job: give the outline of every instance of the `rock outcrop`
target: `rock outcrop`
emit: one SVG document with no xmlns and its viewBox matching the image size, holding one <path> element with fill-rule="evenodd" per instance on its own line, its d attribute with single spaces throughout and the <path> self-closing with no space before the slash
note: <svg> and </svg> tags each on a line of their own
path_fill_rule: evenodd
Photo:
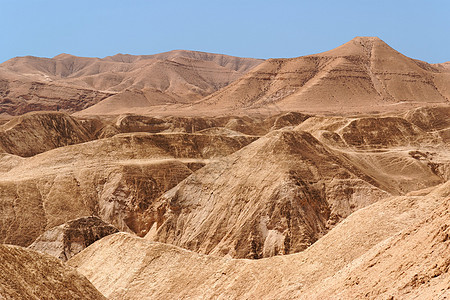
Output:
<svg viewBox="0 0 450 300">
<path fill-rule="evenodd" d="M 99 218 L 90 216 L 92 217 L 84 217 L 69 221 L 63 224 L 50 229 L 39 236 L 28 248 L 37 251 L 51 255 L 63 261 L 66 261 L 81 251 L 94 242 L 108 235 L 118 232 L 119 230 L 110 224 L 106 223 Z"/>
</svg>

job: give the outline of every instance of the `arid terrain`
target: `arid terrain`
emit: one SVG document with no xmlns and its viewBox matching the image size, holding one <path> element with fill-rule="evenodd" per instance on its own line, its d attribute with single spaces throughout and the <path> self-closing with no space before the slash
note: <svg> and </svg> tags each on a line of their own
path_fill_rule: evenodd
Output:
<svg viewBox="0 0 450 300">
<path fill-rule="evenodd" d="M 134 56 L 121 54 L 104 58 L 85 58 L 62 54 L 53 58 L 17 57 L 0 65 L 0 217 L 0 299 L 394 299 L 450 299 L 450 63 L 431 64 L 406 57 L 375 37 L 358 37 L 328 52 L 295 58 L 263 60 L 181 50 L 153 55 Z"/>
<path fill-rule="evenodd" d="M 97 58 L 78 57 L 67 54 L 62 54 L 52 58 L 26 57 L 17 57 L 0 64 L 0 113 L 7 113 L 11 115 L 19 115 L 30 111 L 49 110 L 58 110 L 72 113 L 98 104 L 97 110 L 103 110 L 102 113 L 117 114 L 127 110 L 139 109 L 158 105 L 163 106 L 173 104 L 190 103 L 212 93 L 225 86 L 262 62 L 262 60 L 190 51 L 172 51 L 164 54 L 135 56 L 119 54 L 101 59 Z"/>
</svg>

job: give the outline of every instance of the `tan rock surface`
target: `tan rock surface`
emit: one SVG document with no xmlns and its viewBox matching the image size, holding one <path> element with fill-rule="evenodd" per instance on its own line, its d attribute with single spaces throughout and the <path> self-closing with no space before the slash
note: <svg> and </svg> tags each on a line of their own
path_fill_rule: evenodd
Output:
<svg viewBox="0 0 450 300">
<path fill-rule="evenodd" d="M 126 115 L 111 119 L 76 119 L 60 113 L 34 113 L 13 119 L 7 124 L 9 133 L 16 138 L 11 144 L 13 149 L 38 151 L 40 146 L 51 148 L 64 144 L 75 136 L 108 135 L 105 128 L 112 128 L 112 137 L 55 149 L 27 158 L 2 153 L 0 164 L 0 192 L 2 203 L 2 222 L 0 228 L 2 241 L 27 246 L 46 230 L 78 217 L 96 215 L 120 229 L 153 239 L 172 243 L 205 253 L 257 258 L 300 251 L 305 249 L 341 220 L 354 211 L 390 194 L 398 195 L 435 185 L 450 177 L 448 146 L 434 129 L 423 129 L 399 117 L 329 118 L 290 113 L 268 118 L 234 117 L 207 118 L 169 117 L 160 118 Z M 157 198 L 194 172 L 191 177 L 162 198 Z M 250 136 L 241 132 L 260 135 L 272 131 L 268 135 L 254 143 L 258 136 Z M 445 114 L 430 116 L 434 123 Z M 132 131 L 165 132 L 169 133 L 130 133 Z M 288 125 L 281 132 L 273 130 Z M 446 126 L 440 125 L 439 130 L 446 130 Z M 205 169 L 198 170 L 209 163 Z"/>
<path fill-rule="evenodd" d="M 342 299 L 355 298 L 364 298 L 425 299 L 447 299 L 450 295 L 450 190 L 448 184 L 441 192 L 442 199 L 431 215 L 420 219 L 417 222 L 378 244 L 331 277 L 326 279 L 302 296 L 306 299 L 311 298 L 321 299 L 328 298 Z"/>
<path fill-rule="evenodd" d="M 203 99 L 187 110 L 191 113 L 202 111 L 213 111 L 220 113 L 232 111 L 236 114 L 243 110 L 269 114 L 274 112 L 285 111 L 319 112 L 331 114 L 341 114 L 369 112 L 403 111 L 408 108 L 429 105 L 448 105 L 450 100 L 450 88 L 449 90 L 450 73 L 447 68 L 442 68 L 409 58 L 401 54 L 376 37 L 358 37 L 335 49 L 322 53 L 290 59 L 271 59 L 264 62 L 228 86 Z"/>
<path fill-rule="evenodd" d="M 376 201 L 389 194 L 372 185 L 354 174 L 352 166 L 341 160 L 307 132 L 275 131 L 221 161 L 207 165 L 161 197 L 159 205 L 150 209 L 149 213 L 155 215 L 156 231 L 151 231 L 146 235 L 149 239 L 173 244 L 206 254 L 227 255 L 242 258 L 258 258 L 301 251 L 313 243 L 328 230 L 329 223 L 334 223 L 354 210 Z"/>
<path fill-rule="evenodd" d="M 0 163 L 0 215 L 0 241 L 28 247 L 44 231 L 79 217 L 95 215 L 112 224 L 121 230 L 132 232 L 142 235 L 146 233 L 150 219 L 143 214 L 155 199 L 192 173 L 192 169 L 196 170 L 210 161 L 232 153 L 256 139 L 249 136 L 230 136 L 177 133 L 171 134 L 129 133 L 117 135 L 113 137 L 55 149 L 27 158 L 4 154 Z"/>
<path fill-rule="evenodd" d="M 108 235 L 118 232 L 118 229 L 111 225 L 94 216 L 89 216 L 71 220 L 63 224 L 50 229 L 39 236 L 28 248 L 37 251 L 56 257 L 63 261 L 66 261 L 81 251 L 94 242 Z"/>
<path fill-rule="evenodd" d="M 113 299 L 133 299 L 143 297 L 153 298 L 226 299 L 325 299 L 329 298 L 342 299 L 367 297 L 377 299 L 395 298 L 408 299 L 444 299 L 450 294 L 448 259 L 449 240 L 448 234 L 450 186 L 448 182 L 431 192 L 424 191 L 419 195 L 400 196 L 384 199 L 355 212 L 307 249 L 301 253 L 256 260 L 222 258 L 194 253 L 174 246 L 153 242 L 122 233 L 109 236 L 95 243 L 70 260 L 69 265 L 74 266 L 83 274 L 105 295 Z M 356 272 L 349 274 L 349 269 Z"/>
<path fill-rule="evenodd" d="M 41 254 L 35 251 L 20 247 L 8 245 L 0 245 L 0 298 L 3 299 L 100 299 L 106 299 L 87 279 L 72 268 L 64 264 L 56 258 L 46 255 Z"/>
<path fill-rule="evenodd" d="M 104 58 L 83 58 L 65 54 L 50 59 L 30 57 L 15 58 L 0 65 L 0 242 L 28 246 L 69 261 L 110 299 L 236 299 L 446 299 L 450 297 L 449 259 L 450 143 L 450 70 L 447 63 L 434 65 L 405 57 L 377 38 L 359 37 L 335 49 L 319 54 L 289 59 L 254 60 L 200 52 L 178 50 L 149 56 L 116 55 Z M 53 258 L 20 248 L 0 245 L 0 298 L 102 298 L 85 279 Z M 14 117 L 27 111 L 48 109 L 66 112 L 35 112 Z M 125 232 L 102 237 L 118 229 Z"/>
<path fill-rule="evenodd" d="M 100 127 L 92 130 L 95 136 L 106 137 L 119 133 L 136 132 L 148 132 L 152 133 L 165 132 L 176 132 L 197 133 L 204 134 L 203 130 L 218 127 L 248 135 L 261 136 L 266 134 L 272 130 L 282 128 L 288 126 L 295 126 L 300 124 L 311 116 L 300 113 L 291 112 L 275 115 L 270 117 L 262 116 L 228 116 L 210 117 L 188 116 L 169 116 L 155 117 L 132 114 L 125 114 L 107 119 L 94 116 L 78 118 L 87 123 L 98 123 L 101 119 L 100 124 L 95 124 Z M 110 132 L 104 133 L 105 130 Z"/>
<path fill-rule="evenodd" d="M 450 129 L 447 119 L 448 109 L 443 107 L 438 109 L 428 108 L 421 108 L 407 112 L 405 117 L 355 117 L 351 118 L 339 117 L 312 117 L 296 127 L 296 130 L 304 130 L 309 132 L 322 142 L 326 144 L 367 172 L 372 177 L 389 188 L 391 192 L 399 194 L 413 190 L 425 188 L 427 184 L 423 185 L 427 180 L 437 176 L 445 180 L 450 179 L 449 160 L 449 142 L 444 133 Z"/>
<path fill-rule="evenodd" d="M 357 210 L 389 195 L 399 195 L 437 185 L 449 179 L 450 158 L 447 144 L 437 135 L 432 132 L 426 132 L 402 118 L 394 117 L 332 118 L 320 118 L 312 117 L 292 130 L 286 129 L 270 133 L 226 158 L 208 165 L 190 176 L 160 198 L 148 211 L 155 223 L 147 235 L 148 239 L 176 245 L 201 253 L 242 258 L 259 258 L 302 251 L 317 240 L 338 222 Z M 321 142 L 302 130 L 307 130 L 322 140 Z"/>
<path fill-rule="evenodd" d="M 0 149 L 8 153 L 24 157 L 32 156 L 52 149 L 73 144 L 81 143 L 89 141 L 93 139 L 90 133 L 74 118 L 66 114 L 57 112 L 36 112 L 20 116 L 12 119 L 6 123 L 0 126 Z"/>
<path fill-rule="evenodd" d="M 61 112 L 33 112 L 27 114 L 7 119 L 0 127 L 0 151 L 24 157 L 30 156 L 63 146 L 81 143 L 100 138 L 111 137 L 120 133 L 144 132 L 153 133 L 198 133 L 205 136 L 214 136 L 221 135 L 226 137 L 216 137 L 217 141 L 221 139 L 225 141 L 221 142 L 224 147 L 227 142 L 234 140 L 238 141 L 253 140 L 271 130 L 287 126 L 294 126 L 299 124 L 310 116 L 298 113 L 288 113 L 267 118 L 263 117 L 186 117 L 153 117 L 138 115 L 126 114 L 111 118 L 92 117 L 88 118 L 77 118 Z M 221 130 L 208 132 L 203 130 L 220 126 Z M 197 136 L 195 143 L 202 139 Z M 226 138 L 227 135 L 235 136 L 232 138 Z M 243 135 L 241 139 L 236 135 Z M 244 135 L 256 135 L 252 137 Z M 227 154 L 222 152 L 221 156 Z"/>
<path fill-rule="evenodd" d="M 57 82 L 48 82 L 44 74 L 42 79 L 26 76 L 26 74 L 11 72 L 4 69 L 0 64 L 0 114 L 19 115 L 32 111 L 64 111 L 69 112 L 78 111 L 89 107 L 115 94 L 114 93 L 79 87 Z"/>
<path fill-rule="evenodd" d="M 37 110 L 60 110 L 68 112 L 80 111 L 105 100 L 98 108 L 88 109 L 89 112 L 101 111 L 105 113 L 123 113 L 128 109 L 166 104 L 187 103 L 197 100 L 225 86 L 263 61 L 257 59 L 233 57 L 224 55 L 188 51 L 174 51 L 157 55 L 141 56 L 119 55 L 102 59 L 79 57 L 63 54 L 50 59 L 27 56 L 14 58 L 0 65 L 0 113 L 4 112 L 14 115 Z"/>
</svg>

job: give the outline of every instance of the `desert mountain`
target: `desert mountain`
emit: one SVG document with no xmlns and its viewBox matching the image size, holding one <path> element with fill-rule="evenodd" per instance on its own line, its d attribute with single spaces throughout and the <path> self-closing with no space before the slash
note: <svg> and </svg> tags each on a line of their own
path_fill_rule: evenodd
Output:
<svg viewBox="0 0 450 300">
<path fill-rule="evenodd" d="M 0 298 L 5 299 L 101 299 L 106 299 L 85 277 L 81 275 L 72 268 L 67 266 L 57 259 L 31 250 L 16 246 L 6 245 L 0 245 L 0 267 L 2 271 L 0 273 Z"/>
<path fill-rule="evenodd" d="M 19 114 L 34 110 L 61 110 L 69 112 L 79 111 L 108 98 L 107 102 L 101 107 L 112 112 L 119 111 L 127 107 L 135 107 L 183 103 L 189 103 L 199 99 L 227 85 L 261 62 L 262 60 L 190 51 L 173 51 L 171 52 L 145 56 L 118 55 L 102 59 L 79 57 L 66 54 L 59 55 L 53 58 L 23 57 L 14 58 L 0 65 L 0 97 L 2 105 L 0 113 Z"/>
<path fill-rule="evenodd" d="M 447 299 L 450 295 L 449 276 L 450 180 L 450 70 L 447 63 L 433 65 L 404 56 L 377 38 L 359 37 L 329 52 L 289 59 L 254 60 L 200 52 L 178 50 L 149 56 L 118 55 L 102 58 L 83 58 L 65 54 L 52 58 L 18 57 L 0 65 L 0 244 L 0 256 L 0 299 L 24 298 L 89 299 L 103 298 L 93 286 L 110 299 L 219 299 Z M 60 111 L 24 112 L 43 109 Z M 28 246 L 43 253 L 17 246 Z M 69 266 L 76 268 L 89 282 Z"/>
<path fill-rule="evenodd" d="M 448 182 L 431 191 L 424 191 L 411 195 L 386 198 L 352 214 L 306 250 L 300 253 L 257 260 L 223 258 L 195 253 L 178 247 L 150 241 L 122 233 L 111 235 L 93 244 L 68 262 L 88 278 L 103 294 L 111 299 L 133 299 L 142 297 L 165 298 L 213 299 L 220 298 L 247 299 L 355 299 L 360 298 L 383 299 L 446 299 L 450 293 L 448 252 L 450 243 L 449 237 L 449 205 L 450 187 Z"/>
<path fill-rule="evenodd" d="M 107 60 L 122 62 L 134 62 L 140 60 L 150 59 L 163 60 L 183 60 L 187 59 L 213 62 L 228 69 L 243 73 L 247 72 L 260 62 L 263 60 L 242 58 L 231 56 L 197 51 L 177 50 L 151 55 L 129 55 L 119 54 L 104 58 Z"/>
<path fill-rule="evenodd" d="M 131 55 L 121 54 L 103 58 L 86 58 L 63 54 L 52 58 L 20 57 L 12 59 L 0 65 L 0 99 L 2 106 L 0 113 L 19 114 L 33 110 L 63 110 L 69 112 L 83 111 L 79 115 L 98 115 L 132 113 L 155 115 L 236 115 L 261 113 L 272 115 L 282 112 L 292 111 L 335 114 L 365 113 L 399 111 L 421 106 L 431 106 L 448 105 L 450 100 L 450 70 L 447 63 L 432 64 L 406 57 L 376 37 L 358 37 L 337 48 L 323 53 L 294 58 L 262 60 L 191 51 L 179 50 L 153 55 Z"/>
<path fill-rule="evenodd" d="M 288 59 L 269 59 L 230 85 L 207 97 L 192 107 L 192 111 L 209 110 L 238 113 L 243 110 L 269 113 L 275 111 L 295 111 L 333 113 L 381 112 L 399 110 L 416 106 L 449 104 L 450 94 L 449 84 L 450 80 L 450 73 L 448 69 L 409 58 L 394 50 L 377 37 L 357 37 L 342 46 L 324 53 Z"/>
<path fill-rule="evenodd" d="M 4 132 L 12 137 L 0 159 L 0 194 L 2 201 L 0 236 L 3 242 L 28 246 L 42 233 L 73 219 L 94 215 L 122 230 L 205 253 L 257 258 L 297 252 L 305 249 L 352 212 L 390 195 L 399 195 L 438 184 L 449 178 L 450 172 L 446 133 L 447 124 L 436 121 L 446 110 L 436 108 L 416 110 L 406 114 L 411 122 L 402 117 L 320 117 L 291 113 L 266 118 L 236 117 L 203 118 L 172 117 L 160 118 L 126 115 L 110 119 L 80 119 L 60 113 L 34 113 L 16 117 L 4 125 Z M 28 148 L 42 153 L 28 157 Z M 29 124 L 34 129 L 27 131 L 23 124 Z M 72 140 L 77 135 L 88 139 Z"/>
<path fill-rule="evenodd" d="M 27 158 L 8 153 L 1 153 L 0 170 L 0 191 L 1 207 L 0 238 L 2 242 L 28 246 L 43 232 L 75 218 L 95 215 L 123 230 L 140 234 L 148 229 L 147 218 L 143 218 L 143 213 L 157 197 L 209 162 L 230 154 L 259 138 L 236 132 L 232 134 L 167 132 L 163 133 L 133 132 L 116 134 L 110 137 L 57 148 Z M 24 135 L 12 149 L 23 150 L 22 145 L 33 145 L 36 136 L 49 140 L 55 137 L 55 132 L 46 128 L 54 129 L 56 121 L 64 122 L 55 127 L 62 128 L 67 120 L 72 120 L 78 127 L 81 123 L 61 113 L 33 113 L 31 117 L 51 118 L 55 116 L 54 122 L 35 123 L 41 125 L 34 134 L 30 131 L 30 136 Z M 116 130 L 130 128 L 125 126 L 127 117 L 123 117 Z M 26 114 L 10 121 L 14 123 L 31 116 Z M 182 126 L 181 120 L 177 118 L 178 126 Z M 164 120 L 155 119 L 160 124 Z"/>
<path fill-rule="evenodd" d="M 172 244 L 201 253 L 242 258 L 258 258 L 301 251 L 316 241 L 337 223 L 355 211 L 390 195 L 401 195 L 412 191 L 434 186 L 450 178 L 448 145 L 436 132 L 427 132 L 399 117 L 322 118 L 311 117 L 293 129 L 275 130 L 224 159 L 211 163 L 188 177 L 162 196 L 148 212 L 152 217 L 153 226 L 146 237 L 151 240 Z"/>
</svg>

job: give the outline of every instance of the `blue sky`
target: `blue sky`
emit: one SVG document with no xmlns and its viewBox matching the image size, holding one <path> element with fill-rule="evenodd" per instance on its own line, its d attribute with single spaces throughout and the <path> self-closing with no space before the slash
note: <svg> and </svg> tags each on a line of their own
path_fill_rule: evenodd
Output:
<svg viewBox="0 0 450 300">
<path fill-rule="evenodd" d="M 450 1 L 446 0 L 406 0 L 298 1 L 234 0 L 220 1 L 208 0 L 174 1 L 108 0 L 75 1 L 53 0 L 0 0 L 0 62 L 16 56 L 30 55 L 48 57 L 63 53 L 81 56 L 102 57 L 118 53 L 141 54 L 151 54 L 178 49 L 186 49 L 248 57 L 266 58 L 277 57 L 295 57 L 325 51 L 336 47 L 357 36 L 378 36 L 394 48 L 407 56 L 434 63 L 450 61 Z"/>
</svg>

